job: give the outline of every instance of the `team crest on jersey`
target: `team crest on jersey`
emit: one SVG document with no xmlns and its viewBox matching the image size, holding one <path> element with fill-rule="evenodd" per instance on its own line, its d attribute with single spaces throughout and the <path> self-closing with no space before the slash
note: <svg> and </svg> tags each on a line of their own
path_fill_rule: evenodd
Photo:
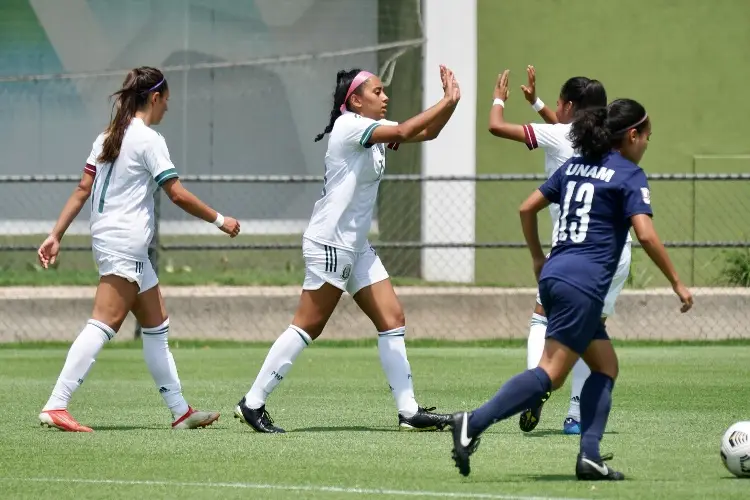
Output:
<svg viewBox="0 0 750 500">
<path fill-rule="evenodd" d="M 650 192 L 651 191 L 647 188 L 640 188 L 641 190 L 642 196 L 644 203 L 649 204 L 651 203 Z"/>
<path fill-rule="evenodd" d="M 349 278 L 351 271 L 351 264 L 348 264 L 343 268 L 342 273 L 342 279 L 346 279 L 345 280 Z"/>
</svg>

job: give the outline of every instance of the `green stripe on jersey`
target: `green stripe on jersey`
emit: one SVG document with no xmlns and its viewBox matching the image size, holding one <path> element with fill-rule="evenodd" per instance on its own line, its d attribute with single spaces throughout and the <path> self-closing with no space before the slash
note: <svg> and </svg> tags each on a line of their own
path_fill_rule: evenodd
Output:
<svg viewBox="0 0 750 500">
<path fill-rule="evenodd" d="M 171 168 L 162 172 L 155 177 L 155 181 L 160 187 L 165 182 L 170 179 L 179 177 L 175 168 Z"/>
<path fill-rule="evenodd" d="M 112 163 L 109 168 L 108 172 L 104 180 L 99 200 L 98 210 L 99 214 L 103 212 L 106 194 L 114 167 Z"/>
<path fill-rule="evenodd" d="M 359 142 L 364 147 L 366 147 L 366 145 L 369 141 L 374 131 L 380 124 L 376 122 L 367 127 L 364 132 Z"/>
</svg>

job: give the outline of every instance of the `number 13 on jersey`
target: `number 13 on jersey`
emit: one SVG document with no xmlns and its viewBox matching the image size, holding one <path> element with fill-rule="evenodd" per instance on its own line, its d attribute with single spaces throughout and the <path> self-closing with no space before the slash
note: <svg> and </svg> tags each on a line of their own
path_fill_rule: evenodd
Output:
<svg viewBox="0 0 750 500">
<path fill-rule="evenodd" d="M 570 236 L 570 240 L 575 243 L 580 243 L 584 241 L 586 237 L 590 218 L 589 213 L 592 207 L 592 203 L 595 189 L 593 184 L 589 182 L 585 182 L 579 185 L 574 180 L 567 183 L 560 221 L 560 226 L 558 236 L 559 241 L 566 241 Z M 574 195 L 576 203 L 583 203 L 580 207 L 575 210 L 575 216 L 578 220 L 569 221 L 570 211 L 570 205 Z"/>
</svg>

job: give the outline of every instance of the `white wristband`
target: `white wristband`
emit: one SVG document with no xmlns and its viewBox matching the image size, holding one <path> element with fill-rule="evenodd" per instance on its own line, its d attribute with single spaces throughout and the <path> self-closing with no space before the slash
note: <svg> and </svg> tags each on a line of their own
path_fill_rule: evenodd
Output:
<svg viewBox="0 0 750 500">
<path fill-rule="evenodd" d="M 493 106 L 498 105 L 502 106 L 504 109 L 504 101 L 500 98 L 495 98 L 493 101 Z"/>
<path fill-rule="evenodd" d="M 213 223 L 216 227 L 221 228 L 224 224 L 224 216 L 221 214 L 217 212 L 217 217 L 215 221 Z"/>
<path fill-rule="evenodd" d="M 533 109 L 537 112 L 538 112 L 545 107 L 544 103 L 541 99 L 537 97 L 536 101 L 532 104 Z"/>
</svg>

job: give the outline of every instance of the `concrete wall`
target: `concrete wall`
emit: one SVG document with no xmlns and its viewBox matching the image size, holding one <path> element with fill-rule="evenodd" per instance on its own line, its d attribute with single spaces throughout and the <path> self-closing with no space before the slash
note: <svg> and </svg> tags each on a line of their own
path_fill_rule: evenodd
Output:
<svg viewBox="0 0 750 500">
<path fill-rule="evenodd" d="M 299 287 L 163 287 L 163 291 L 170 316 L 170 336 L 175 339 L 227 339 L 251 341 L 274 341 L 288 324 L 299 299 Z M 526 338 L 535 289 L 401 287 L 397 291 L 406 311 L 408 338 L 424 338 L 460 340 L 502 338 Z M 670 290 L 657 289 L 648 291 L 627 291 L 618 299 L 616 315 L 608 321 L 608 330 L 613 338 L 657 340 L 750 339 L 750 326 L 737 312 L 750 308 L 750 291 L 734 289 L 695 289 L 696 307 L 685 315 L 679 314 L 679 302 Z M 94 289 L 89 287 L 19 288 L 0 288 L 0 342 L 46 340 L 73 340 L 90 315 Z M 327 326 L 324 337 L 328 339 L 370 338 L 377 332 L 348 295 L 343 297 Z M 130 317 L 117 338 L 133 339 L 133 323 Z"/>
</svg>

